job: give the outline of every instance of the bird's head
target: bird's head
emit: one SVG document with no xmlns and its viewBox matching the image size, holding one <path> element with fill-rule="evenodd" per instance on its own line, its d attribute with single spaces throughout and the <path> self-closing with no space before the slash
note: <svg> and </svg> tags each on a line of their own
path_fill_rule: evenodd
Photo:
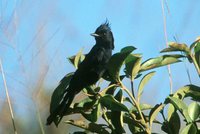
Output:
<svg viewBox="0 0 200 134">
<path fill-rule="evenodd" d="M 93 36 L 94 36 L 97 43 L 98 45 L 98 43 L 102 45 L 109 45 L 105 47 L 109 47 L 110 46 L 113 50 L 114 48 L 114 39 L 113 35 L 111 31 L 110 25 L 107 20 L 105 23 L 100 25 L 96 30 L 95 33 L 90 34 Z"/>
</svg>

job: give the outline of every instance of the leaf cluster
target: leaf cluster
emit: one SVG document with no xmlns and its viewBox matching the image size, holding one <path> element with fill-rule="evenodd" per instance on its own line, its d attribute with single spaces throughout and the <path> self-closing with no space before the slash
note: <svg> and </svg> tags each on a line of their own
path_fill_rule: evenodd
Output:
<svg viewBox="0 0 200 134">
<path fill-rule="evenodd" d="M 156 68 L 180 62 L 182 58 L 187 58 L 189 62 L 194 64 L 198 74 L 200 77 L 200 43 L 198 39 L 189 47 L 185 44 L 181 44 L 173 42 L 169 43 L 169 47 L 162 50 L 161 53 L 168 53 L 157 57 L 151 58 L 144 61 L 142 59 L 142 55 L 134 53 L 136 48 L 132 46 L 128 46 L 124 48 L 119 52 L 114 54 L 111 58 L 107 66 L 107 70 L 103 77 L 103 79 L 109 82 L 108 87 L 101 89 L 100 85 L 94 85 L 87 87 L 82 91 L 88 96 L 78 103 L 76 103 L 67 111 L 66 115 L 80 114 L 88 121 L 78 120 L 71 120 L 64 122 L 84 129 L 84 133 L 89 132 L 110 134 L 108 133 L 116 134 L 127 133 L 127 129 L 124 129 L 124 125 L 127 125 L 130 132 L 134 134 L 148 133 L 148 134 L 152 133 L 152 127 L 154 123 L 160 124 L 163 131 L 170 134 L 176 134 L 180 133 L 185 134 L 189 133 L 194 134 L 200 131 L 197 124 L 200 122 L 200 107 L 199 103 L 200 99 L 200 87 L 195 85 L 186 85 L 179 89 L 173 94 L 167 97 L 163 103 L 152 106 L 148 104 L 140 102 L 145 86 L 155 74 L 155 71 L 148 71 Z M 57 107 L 68 85 L 73 73 L 68 73 L 61 81 L 59 85 L 53 93 L 50 108 L 52 112 Z M 81 51 L 76 55 L 68 58 L 70 62 L 76 68 L 78 68 L 79 63 L 85 58 Z M 129 79 L 132 85 L 131 90 L 126 87 L 123 82 L 124 79 Z M 133 83 L 138 77 L 142 77 L 137 88 L 134 87 Z M 188 97 L 193 101 L 188 106 L 183 100 Z M 158 114 L 162 115 L 164 121 L 160 121 L 156 119 Z M 98 123 L 99 118 L 101 118 L 106 122 L 103 124 Z M 168 54 L 171 52 L 176 52 L 180 51 L 182 54 Z M 185 127 L 181 127 L 181 121 L 186 123 Z M 164 115 L 164 109 L 167 109 L 168 113 Z"/>
</svg>

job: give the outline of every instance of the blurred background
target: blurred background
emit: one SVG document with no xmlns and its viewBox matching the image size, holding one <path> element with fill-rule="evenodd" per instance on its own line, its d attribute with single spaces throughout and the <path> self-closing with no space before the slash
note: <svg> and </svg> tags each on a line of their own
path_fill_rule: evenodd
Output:
<svg viewBox="0 0 200 134">
<path fill-rule="evenodd" d="M 13 127 L 8 102 L 6 98 L 5 83 L 6 83 L 12 107 L 16 129 L 19 134 L 38 134 L 42 133 L 55 134 L 63 134 L 79 129 L 75 127 L 61 123 L 57 129 L 53 124 L 50 127 L 45 125 L 47 116 L 49 115 L 49 105 L 52 92 L 56 87 L 64 75 L 75 70 L 72 65 L 68 62 L 67 57 L 74 55 L 83 47 L 83 53 L 87 53 L 95 43 L 95 39 L 89 35 L 94 32 L 99 25 L 103 23 L 108 19 L 111 25 L 115 40 L 115 48 L 114 53 L 118 52 L 122 48 L 128 45 L 132 45 L 136 47 L 135 53 L 139 53 L 143 54 L 143 62 L 149 58 L 161 55 L 159 51 L 166 47 L 166 42 L 175 41 L 190 45 L 200 34 L 200 29 L 199 25 L 200 19 L 200 0 L 179 0 L 175 1 L 169 0 L 125 0 L 108 0 L 98 0 L 94 1 L 90 0 L 81 0 L 77 1 L 69 0 L 27 0 L 0 0 L 0 56 L 2 65 L 0 79 L 0 134 L 13 134 Z M 157 73 L 146 87 L 141 101 L 153 105 L 163 102 L 166 96 L 170 94 L 169 74 L 166 66 L 155 70 Z M 171 65 L 173 92 L 179 88 L 190 83 L 199 85 L 200 81 L 195 69 L 186 59 L 181 63 Z M 68 117 L 64 119 L 80 118 L 78 117 Z M 191 78 L 191 83 L 189 80 L 187 70 Z M 3 82 L 3 74 L 6 78 Z M 137 87 L 137 81 L 135 86 Z"/>
</svg>

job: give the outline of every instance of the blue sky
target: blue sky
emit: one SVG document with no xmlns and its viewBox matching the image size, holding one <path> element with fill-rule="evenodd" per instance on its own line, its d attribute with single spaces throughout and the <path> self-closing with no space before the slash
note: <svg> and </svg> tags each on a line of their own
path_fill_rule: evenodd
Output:
<svg viewBox="0 0 200 134">
<path fill-rule="evenodd" d="M 81 0 L 77 1 L 69 0 L 54 0 L 50 1 L 46 0 L 41 1 L 37 0 L 31 0 L 27 1 L 19 0 L 12 0 L 8 1 L 2 0 L 0 3 L 0 54 L 3 64 L 11 97 L 18 112 L 22 109 L 18 108 L 24 106 L 28 107 L 29 103 L 33 103 L 32 95 L 37 94 L 35 90 L 39 88 L 39 94 L 46 87 L 51 94 L 61 78 L 68 72 L 74 71 L 74 69 L 68 62 L 66 58 L 77 53 L 83 47 L 86 54 L 95 43 L 94 39 L 90 35 L 97 27 L 108 19 L 111 25 L 115 40 L 115 48 L 114 53 L 119 51 L 122 48 L 128 45 L 133 45 L 138 49 L 134 52 L 143 54 L 143 61 L 149 58 L 159 56 L 159 51 L 166 47 L 165 42 L 163 23 L 163 18 L 161 0 L 117 0 L 100 0 L 96 1 L 88 0 Z M 200 35 L 200 29 L 199 25 L 200 19 L 200 1 L 196 0 L 177 0 L 164 2 L 164 14 L 166 18 L 167 31 L 168 41 L 174 41 L 174 36 L 176 36 L 179 42 L 190 44 Z M 163 101 L 165 97 L 169 94 L 169 80 L 166 66 L 156 70 L 156 74 L 145 89 L 143 101 L 148 101 L 153 104 Z M 193 84 L 199 85 L 199 79 L 193 66 L 186 61 L 185 63 L 180 63 L 171 66 L 174 89 L 175 90 L 189 83 L 186 70 L 185 64 L 189 69 Z M 1 89 L 0 94 L 0 106 L 5 102 L 5 92 Z M 2 78 L 0 79 L 0 88 L 4 90 Z M 27 112 L 25 108 L 24 112 Z"/>
</svg>

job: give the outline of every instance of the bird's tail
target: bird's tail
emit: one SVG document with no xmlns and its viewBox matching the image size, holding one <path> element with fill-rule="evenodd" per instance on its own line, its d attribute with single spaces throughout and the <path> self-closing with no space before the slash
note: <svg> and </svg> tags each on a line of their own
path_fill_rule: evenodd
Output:
<svg viewBox="0 0 200 134">
<path fill-rule="evenodd" d="M 47 121 L 46 125 L 50 125 L 53 121 L 57 127 L 58 125 L 65 114 L 69 108 L 75 96 L 76 95 L 72 92 L 67 92 L 64 97 L 60 104 L 59 105 L 50 115 L 47 119 Z"/>
</svg>

